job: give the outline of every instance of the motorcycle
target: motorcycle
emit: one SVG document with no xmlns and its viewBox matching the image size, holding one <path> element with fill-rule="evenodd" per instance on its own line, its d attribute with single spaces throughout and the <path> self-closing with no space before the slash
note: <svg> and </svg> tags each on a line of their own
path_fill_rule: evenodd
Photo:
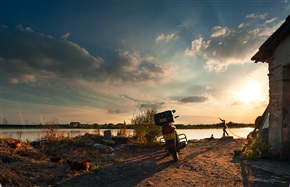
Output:
<svg viewBox="0 0 290 187">
<path fill-rule="evenodd" d="M 177 133 L 176 128 L 173 124 L 175 118 L 180 117 L 178 116 L 173 116 L 173 113 L 177 112 L 174 110 L 168 110 L 163 112 L 155 114 L 154 116 L 154 120 L 155 124 L 162 127 L 162 132 L 163 136 L 160 140 L 161 143 L 165 143 L 167 152 L 173 156 L 174 161 L 178 161 L 179 159 L 179 155 L 180 149 L 182 149 L 186 147 L 187 143 L 187 138 L 185 134 L 184 133 L 180 134 Z"/>
</svg>

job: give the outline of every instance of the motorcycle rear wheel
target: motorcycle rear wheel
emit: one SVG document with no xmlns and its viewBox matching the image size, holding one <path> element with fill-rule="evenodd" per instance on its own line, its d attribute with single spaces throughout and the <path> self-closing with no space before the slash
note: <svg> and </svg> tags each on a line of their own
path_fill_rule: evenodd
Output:
<svg viewBox="0 0 290 187">
<path fill-rule="evenodd" d="M 178 152 L 174 149 L 170 149 L 170 151 L 175 162 L 177 162 L 179 160 L 179 156 Z"/>
</svg>

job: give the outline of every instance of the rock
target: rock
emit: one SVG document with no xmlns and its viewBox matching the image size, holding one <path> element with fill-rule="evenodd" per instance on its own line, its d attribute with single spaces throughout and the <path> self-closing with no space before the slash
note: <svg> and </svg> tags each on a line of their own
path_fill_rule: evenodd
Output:
<svg viewBox="0 0 290 187">
<path fill-rule="evenodd" d="M 112 154 L 113 157 L 115 155 L 112 153 L 116 151 L 116 149 L 107 145 L 104 145 L 102 144 L 97 143 L 93 145 L 94 147 L 98 149 L 103 150 L 103 152 L 108 154 Z"/>
<path fill-rule="evenodd" d="M 115 145 L 115 141 L 113 140 L 106 139 L 102 139 L 102 143 L 105 143 L 107 145 Z"/>
<path fill-rule="evenodd" d="M 232 140 L 233 138 L 233 136 L 224 136 L 219 139 L 221 140 Z"/>
<path fill-rule="evenodd" d="M 87 141 L 92 140 L 94 136 L 92 134 L 86 133 L 82 136 L 82 139 Z"/>
<path fill-rule="evenodd" d="M 187 141 L 189 142 L 187 143 L 202 143 L 202 141 L 200 140 L 195 139 L 191 139 Z"/>
<path fill-rule="evenodd" d="M 111 130 L 105 130 L 104 133 L 104 138 L 108 140 L 112 140 L 112 137 Z"/>
<path fill-rule="evenodd" d="M 149 181 L 147 181 L 145 185 L 148 186 L 153 186 L 155 184 L 153 182 Z"/>
<path fill-rule="evenodd" d="M 110 146 L 105 145 L 97 143 L 93 145 L 95 148 L 104 150 L 109 149 L 110 149 Z"/>
</svg>

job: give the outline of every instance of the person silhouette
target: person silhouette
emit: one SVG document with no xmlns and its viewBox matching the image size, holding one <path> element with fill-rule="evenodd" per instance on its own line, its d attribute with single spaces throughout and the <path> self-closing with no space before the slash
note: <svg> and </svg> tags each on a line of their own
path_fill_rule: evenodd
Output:
<svg viewBox="0 0 290 187">
<path fill-rule="evenodd" d="M 226 130 L 226 121 L 220 118 L 218 118 L 222 121 L 223 127 L 223 136 L 221 137 L 229 136 L 228 132 Z"/>
</svg>

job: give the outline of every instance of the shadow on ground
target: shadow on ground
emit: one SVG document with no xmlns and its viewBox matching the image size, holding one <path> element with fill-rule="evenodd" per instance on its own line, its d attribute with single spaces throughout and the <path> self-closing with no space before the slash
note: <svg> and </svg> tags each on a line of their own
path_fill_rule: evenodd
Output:
<svg viewBox="0 0 290 187">
<path fill-rule="evenodd" d="M 115 163 L 102 168 L 101 171 L 79 176 L 72 179 L 60 185 L 61 186 L 71 186 L 69 187 L 78 186 L 100 186 L 104 187 L 119 186 L 135 186 L 141 181 L 165 169 L 175 163 L 171 158 L 169 161 L 160 163 L 160 159 L 161 160 L 166 157 L 166 152 L 160 146 L 155 148 L 141 151 L 145 152 L 135 157 L 130 158 L 126 158 L 125 161 Z"/>
</svg>

